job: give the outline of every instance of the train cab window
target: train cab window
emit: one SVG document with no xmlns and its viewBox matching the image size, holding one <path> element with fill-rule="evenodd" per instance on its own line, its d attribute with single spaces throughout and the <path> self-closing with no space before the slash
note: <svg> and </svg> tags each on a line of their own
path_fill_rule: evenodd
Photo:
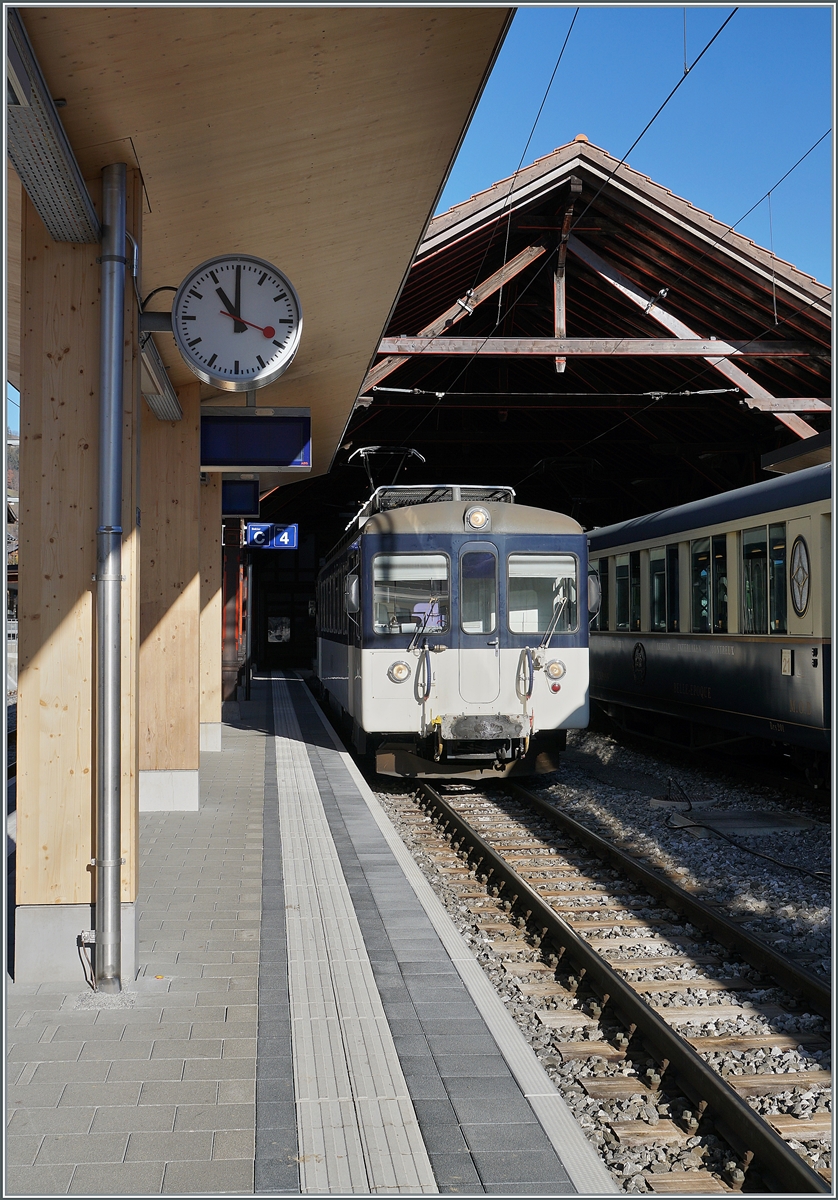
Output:
<svg viewBox="0 0 838 1200">
<path fill-rule="evenodd" d="M 761 527 L 742 531 L 743 599 L 743 632 L 747 634 L 766 634 L 768 630 L 768 583 L 767 560 L 767 531 L 765 527 Z"/>
<path fill-rule="evenodd" d="M 784 523 L 769 525 L 769 569 L 770 611 L 770 632 L 776 634 L 787 632 L 787 613 L 786 596 L 787 592 L 786 575 L 786 532 Z"/>
<path fill-rule="evenodd" d="M 378 554 L 373 561 L 373 626 L 375 634 L 413 634 L 419 628 L 429 632 L 440 632 L 449 629 L 449 566 L 447 556 L 439 554 Z"/>
<path fill-rule="evenodd" d="M 664 547 L 651 548 L 649 561 L 650 575 L 650 631 L 655 632 L 666 632 L 667 626 L 666 597 L 666 551 Z"/>
<path fill-rule="evenodd" d="M 600 558 L 598 566 L 601 590 L 601 606 L 594 623 L 593 628 L 599 631 L 609 631 L 609 558 Z"/>
<path fill-rule="evenodd" d="M 462 555 L 460 562 L 460 621 L 464 633 L 477 634 L 492 633 L 497 625 L 497 557 L 490 551 L 470 551 Z"/>
<path fill-rule="evenodd" d="M 667 632 L 677 632 L 680 628 L 679 558 L 679 548 L 677 544 L 666 546 L 667 613 Z"/>
<path fill-rule="evenodd" d="M 711 571 L 710 538 L 696 540 L 691 543 L 691 563 L 692 633 L 710 633 L 710 589 Z"/>
<path fill-rule="evenodd" d="M 626 630 L 630 629 L 629 620 L 629 554 L 615 555 L 615 594 L 616 608 L 615 629 L 620 630 Z"/>
<path fill-rule="evenodd" d="M 510 554 L 508 560 L 508 626 L 512 633 L 545 633 L 555 619 L 553 630 L 558 633 L 576 629 L 578 624 L 577 589 L 577 562 L 573 556 L 564 554 Z"/>
<path fill-rule="evenodd" d="M 629 560 L 630 594 L 630 628 L 638 632 L 641 628 L 641 594 L 640 571 L 640 551 L 630 552 Z"/>
<path fill-rule="evenodd" d="M 712 537 L 712 628 L 715 633 L 725 633 L 728 629 L 727 559 L 726 538 L 724 534 Z"/>
</svg>

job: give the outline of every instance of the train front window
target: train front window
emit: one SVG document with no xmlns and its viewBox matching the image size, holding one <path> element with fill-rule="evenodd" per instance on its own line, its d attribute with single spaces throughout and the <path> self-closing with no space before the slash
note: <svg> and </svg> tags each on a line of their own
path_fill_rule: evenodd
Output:
<svg viewBox="0 0 838 1200">
<path fill-rule="evenodd" d="M 463 632 L 471 634 L 491 633 L 495 630 L 497 621 L 497 559 L 491 551 L 471 551 L 462 555 L 460 566 L 460 619 Z"/>
<path fill-rule="evenodd" d="M 713 536 L 712 543 L 712 577 L 713 599 L 713 631 L 717 633 L 726 633 L 728 628 L 727 552 L 725 535 Z"/>
<path fill-rule="evenodd" d="M 768 584 L 766 527 L 743 530 L 742 537 L 743 582 L 743 632 L 747 634 L 768 634 Z"/>
<path fill-rule="evenodd" d="M 615 590 L 616 612 L 615 629 L 620 630 L 629 630 L 629 554 L 615 556 Z"/>
<path fill-rule="evenodd" d="M 770 525 L 769 530 L 770 632 L 786 634 L 787 630 L 786 581 L 786 538 L 785 523 Z"/>
<path fill-rule="evenodd" d="M 411 634 L 422 628 L 427 632 L 440 632 L 449 629 L 449 564 L 446 556 L 437 554 L 380 554 L 375 556 L 373 563 L 373 625 L 375 634 Z"/>
<path fill-rule="evenodd" d="M 667 624 L 666 601 L 666 552 L 664 547 L 658 547 L 650 550 L 650 628 L 652 632 L 666 632 Z"/>
<path fill-rule="evenodd" d="M 559 633 L 576 630 L 578 623 L 577 584 L 577 562 L 571 554 L 510 554 L 508 558 L 508 624 L 511 633 L 541 634 L 546 632 L 555 616 L 554 630 Z"/>
<path fill-rule="evenodd" d="M 710 549 L 710 538 L 693 541 L 691 545 L 692 599 L 692 633 L 710 633 L 710 580 L 711 572 Z"/>
</svg>

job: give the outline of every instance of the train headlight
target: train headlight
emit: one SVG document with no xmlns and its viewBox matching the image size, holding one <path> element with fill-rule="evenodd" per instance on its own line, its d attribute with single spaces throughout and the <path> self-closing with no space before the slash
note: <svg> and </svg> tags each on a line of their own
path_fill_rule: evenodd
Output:
<svg viewBox="0 0 838 1200">
<path fill-rule="evenodd" d="M 407 681 L 411 674 L 411 668 L 405 661 L 396 661 L 388 669 L 387 674 L 391 681 L 398 683 L 402 683 Z"/>
<path fill-rule="evenodd" d="M 469 529 L 480 531 L 488 531 L 491 525 L 489 512 L 484 508 L 480 506 L 472 506 L 466 510 L 464 517 L 465 526 Z"/>
<path fill-rule="evenodd" d="M 565 665 L 559 660 L 550 660 L 545 666 L 545 672 L 548 678 L 556 681 L 562 678 L 566 671 Z"/>
</svg>

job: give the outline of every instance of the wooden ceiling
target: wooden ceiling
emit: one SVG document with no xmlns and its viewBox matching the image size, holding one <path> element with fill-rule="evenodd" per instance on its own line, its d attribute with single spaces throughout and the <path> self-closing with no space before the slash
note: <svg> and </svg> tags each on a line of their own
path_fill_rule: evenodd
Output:
<svg viewBox="0 0 838 1200">
<path fill-rule="evenodd" d="M 179 283 L 191 267 L 218 253 L 249 252 L 277 264 L 294 282 L 304 309 L 304 333 L 296 360 L 281 380 L 259 392 L 258 403 L 312 408 L 314 473 L 326 471 L 511 16 L 507 8 L 83 7 L 22 8 L 24 22 L 53 97 L 65 99 L 60 115 L 86 179 L 96 177 L 105 164 L 124 161 L 141 169 L 145 190 L 141 292 Z M 154 336 L 175 385 L 194 380 L 167 334 Z M 161 293 L 148 308 L 166 310 L 172 293 Z"/>
</svg>

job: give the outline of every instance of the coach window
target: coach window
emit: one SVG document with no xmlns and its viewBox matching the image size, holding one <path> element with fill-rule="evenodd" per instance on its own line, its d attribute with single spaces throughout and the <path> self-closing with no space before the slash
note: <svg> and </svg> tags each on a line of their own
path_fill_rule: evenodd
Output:
<svg viewBox="0 0 838 1200">
<path fill-rule="evenodd" d="M 615 584 L 616 618 L 615 629 L 620 630 L 629 630 L 629 554 L 615 556 Z"/>
<path fill-rule="evenodd" d="M 769 526 L 769 579 L 770 601 L 770 632 L 786 634 L 787 630 L 786 583 L 786 538 L 785 523 L 780 523 Z"/>
<path fill-rule="evenodd" d="M 555 618 L 554 631 L 565 632 L 576 629 L 578 624 L 577 605 L 577 561 L 571 554 L 510 554 L 508 558 L 508 626 L 512 633 L 545 633 Z"/>
<path fill-rule="evenodd" d="M 463 631 L 472 634 L 481 634 L 494 632 L 497 622 L 497 557 L 490 551 L 471 551 L 462 555 L 460 562 L 460 620 Z"/>
<path fill-rule="evenodd" d="M 712 543 L 712 591 L 713 595 L 712 628 L 715 633 L 726 633 L 728 629 L 728 600 L 726 535 L 713 536 Z"/>
<path fill-rule="evenodd" d="M 679 549 L 678 544 L 666 546 L 667 609 L 667 632 L 678 632 L 680 627 L 679 559 Z"/>
<path fill-rule="evenodd" d="M 766 634 L 768 630 L 768 602 L 767 540 L 765 527 L 742 531 L 742 544 L 743 632 L 747 634 Z"/>
<path fill-rule="evenodd" d="M 710 538 L 696 540 L 691 543 L 691 584 L 692 606 L 692 633 L 710 633 Z"/>
<path fill-rule="evenodd" d="M 640 551 L 630 552 L 629 559 L 630 597 L 630 629 L 638 632 L 641 628 L 641 593 L 640 570 Z"/>
<path fill-rule="evenodd" d="M 380 554 L 375 556 L 373 563 L 373 627 L 376 634 L 414 634 L 418 628 L 428 632 L 440 632 L 449 629 L 449 568 L 447 556 L 439 554 Z"/>
<path fill-rule="evenodd" d="M 600 558 L 599 563 L 599 575 L 601 587 L 601 607 L 596 619 L 596 628 L 601 631 L 609 631 L 609 558 Z"/>
<path fill-rule="evenodd" d="M 655 632 L 666 632 L 667 625 L 666 614 L 666 552 L 664 546 L 650 549 L 650 631 Z"/>
</svg>

